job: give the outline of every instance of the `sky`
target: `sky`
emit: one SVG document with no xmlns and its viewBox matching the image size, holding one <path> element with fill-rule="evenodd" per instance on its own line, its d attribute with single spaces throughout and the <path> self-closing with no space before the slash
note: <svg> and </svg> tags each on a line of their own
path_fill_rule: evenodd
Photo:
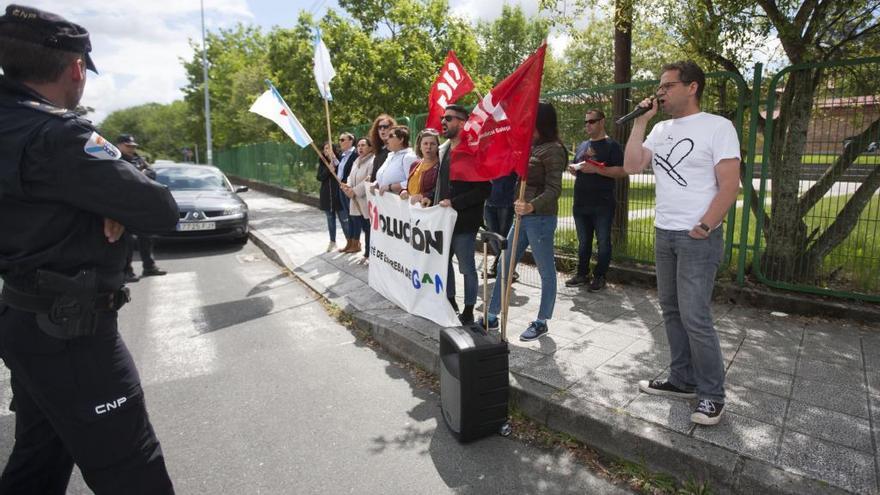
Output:
<svg viewBox="0 0 880 495">
<path fill-rule="evenodd" d="M 83 26 L 90 32 L 93 59 L 99 71 L 98 76 L 90 73 L 82 103 L 96 110 L 86 117 L 98 123 L 112 111 L 150 102 L 168 103 L 184 96 L 180 90 L 187 82 L 181 59 L 190 59 L 193 53 L 188 40 L 201 40 L 200 0 L 117 0 L 109 3 L 103 0 L 19 0 L 23 4 L 53 12 Z M 210 31 L 232 26 L 239 22 L 259 25 L 267 30 L 273 26 L 293 27 L 300 11 L 307 10 L 320 17 L 329 9 L 340 10 L 335 0 L 204 0 L 206 28 Z M 471 19 L 491 20 L 500 16 L 503 2 L 487 0 L 449 0 L 453 12 Z M 538 0 L 506 0 L 509 5 L 521 5 L 526 16 L 536 16 Z M 561 49 L 567 40 L 551 36 L 550 43 L 554 50 Z"/>
</svg>

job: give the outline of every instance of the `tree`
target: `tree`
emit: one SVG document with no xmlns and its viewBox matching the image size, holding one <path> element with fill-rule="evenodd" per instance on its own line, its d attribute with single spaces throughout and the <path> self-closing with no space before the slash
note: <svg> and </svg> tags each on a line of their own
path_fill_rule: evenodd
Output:
<svg viewBox="0 0 880 495">
<path fill-rule="evenodd" d="M 111 140 L 122 134 L 133 134 L 140 145 L 140 153 L 152 159 L 168 159 L 178 161 L 182 160 L 182 147 L 192 147 L 193 141 L 187 138 L 181 131 L 186 128 L 190 117 L 189 110 L 185 102 L 179 100 L 168 104 L 150 103 L 116 111 L 107 116 L 100 126 L 102 134 Z"/>
<path fill-rule="evenodd" d="M 701 62 L 710 70 L 719 68 L 742 75 L 752 63 L 751 56 L 760 47 L 778 37 L 786 57 L 792 64 L 817 63 L 855 56 L 876 55 L 880 44 L 880 1 L 876 0 L 710 0 L 647 0 L 637 5 L 635 27 L 653 23 L 668 26 L 668 36 L 683 47 L 685 53 Z M 780 99 L 772 136 L 763 136 L 772 143 L 768 158 L 773 189 L 771 212 L 762 212 L 766 219 L 764 232 L 767 248 L 761 261 L 763 270 L 784 281 L 816 280 L 825 256 L 847 237 L 857 223 L 860 214 L 880 185 L 880 168 L 874 168 L 832 223 L 825 227 L 808 231 L 805 215 L 831 188 L 877 135 L 880 122 L 873 122 L 849 142 L 820 179 L 802 193 L 799 176 L 806 145 L 806 137 L 817 91 L 825 80 L 826 70 L 816 67 L 793 71 L 788 75 Z M 557 0 L 543 0 L 545 8 L 558 9 Z M 582 0 L 577 4 L 582 8 L 593 6 L 595 0 Z M 752 188 L 751 178 L 743 179 L 743 187 Z M 757 213 L 762 206 L 753 201 L 752 206 Z"/>
</svg>

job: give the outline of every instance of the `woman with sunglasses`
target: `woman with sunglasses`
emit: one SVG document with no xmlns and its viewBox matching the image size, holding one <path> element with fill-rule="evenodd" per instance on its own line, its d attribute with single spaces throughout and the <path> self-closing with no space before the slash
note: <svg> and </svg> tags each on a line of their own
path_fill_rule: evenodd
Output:
<svg viewBox="0 0 880 495">
<path fill-rule="evenodd" d="M 407 179 L 407 173 L 414 162 L 419 159 L 409 146 L 409 129 L 405 126 L 396 126 L 391 129 L 386 142 L 388 153 L 385 162 L 376 175 L 376 185 L 379 190 L 379 194 L 389 191 L 398 194 L 406 187 Z"/>
<path fill-rule="evenodd" d="M 371 142 L 368 138 L 360 138 L 357 143 L 356 148 L 358 156 L 355 161 L 347 179 L 347 184 L 342 186 L 343 193 L 350 199 L 350 222 L 357 222 L 365 237 L 364 262 L 369 258 L 370 242 L 370 222 L 368 206 L 366 196 L 366 187 L 372 172 L 374 156 L 373 149 Z"/>
<path fill-rule="evenodd" d="M 348 217 L 342 208 L 339 190 L 339 185 L 326 165 L 319 159 L 317 170 L 317 179 L 320 183 L 319 208 L 325 212 L 330 240 L 326 251 L 330 252 L 337 248 L 336 241 L 336 221 L 337 216 L 344 232 L 348 232 Z M 323 155 L 335 171 L 339 161 L 340 154 L 338 145 L 325 142 L 323 148 Z"/>
<path fill-rule="evenodd" d="M 396 121 L 390 116 L 383 113 L 375 118 L 368 135 L 374 151 L 373 169 L 370 178 L 370 182 L 375 182 L 378 170 L 381 168 L 387 158 L 388 152 L 386 144 L 391 128 L 397 125 Z"/>
<path fill-rule="evenodd" d="M 514 255 L 516 260 L 520 259 L 526 248 L 530 247 L 541 278 L 541 296 L 537 317 L 520 336 L 520 341 L 534 341 L 548 332 L 547 320 L 551 318 L 555 304 L 557 283 L 554 253 L 554 237 L 557 223 L 558 199 L 561 193 L 563 173 L 567 166 L 568 152 L 559 137 L 557 114 L 551 103 L 539 102 L 532 148 L 527 171 L 524 199 L 515 201 L 514 209 L 521 222 L 521 226 Z M 497 317 L 501 308 L 500 285 L 496 282 L 488 311 L 488 322 L 480 321 L 484 328 L 496 329 L 500 326 Z M 511 248 L 505 251 L 506 267 L 510 267 Z M 512 244 L 513 228 L 507 238 Z"/>
<path fill-rule="evenodd" d="M 425 129 L 419 133 L 416 143 L 416 154 L 420 159 L 410 166 L 405 189 L 400 194 L 402 199 L 409 199 L 412 204 L 420 203 L 424 207 L 431 206 L 438 177 L 439 165 L 439 133 L 432 129 Z"/>
</svg>

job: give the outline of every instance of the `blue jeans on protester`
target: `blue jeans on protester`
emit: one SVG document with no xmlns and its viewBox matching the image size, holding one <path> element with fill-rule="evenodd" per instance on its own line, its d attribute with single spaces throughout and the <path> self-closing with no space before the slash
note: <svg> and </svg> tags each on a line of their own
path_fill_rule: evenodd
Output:
<svg viewBox="0 0 880 495">
<path fill-rule="evenodd" d="M 585 207 L 581 207 L 577 213 L 573 213 L 579 243 L 577 275 L 586 276 L 589 272 L 589 266 L 592 254 L 594 232 L 598 246 L 597 262 L 593 275 L 604 277 L 608 270 L 612 256 L 611 230 L 615 207 L 614 202 L 610 204 Z"/>
<path fill-rule="evenodd" d="M 522 217 L 522 224 L 517 242 L 515 257 L 517 261 L 521 258 L 527 247 L 531 247 L 532 255 L 537 266 L 541 280 L 541 291 L 540 304 L 537 319 L 542 320 L 547 320 L 551 318 L 553 313 L 557 291 L 557 277 L 554 254 L 554 235 L 557 224 L 557 215 L 527 215 Z M 502 300 L 500 296 L 501 284 L 496 281 L 493 291 L 489 308 L 489 313 L 496 315 L 500 312 Z M 505 266 L 508 271 L 510 267 L 510 258 L 512 249 L 508 249 L 505 254 Z M 512 246 L 513 228 L 508 235 L 508 243 Z"/>
<path fill-rule="evenodd" d="M 349 219 L 343 226 L 343 232 L 347 240 L 348 239 L 359 239 L 360 231 L 360 227 L 359 222 L 350 221 L 350 200 L 341 189 L 338 193 L 340 198 L 342 210 L 345 212 L 345 217 Z"/>
<path fill-rule="evenodd" d="M 487 229 L 490 231 L 506 237 L 510 230 L 514 214 L 513 207 L 498 207 L 486 205 L 484 208 L 484 217 Z M 489 244 L 489 248 L 495 256 L 497 254 L 492 247 L 492 244 Z"/>
<path fill-rule="evenodd" d="M 328 231 L 330 238 L 330 242 L 336 242 L 336 219 L 338 218 L 344 235 L 347 235 L 349 228 L 349 218 L 348 213 L 341 209 L 336 211 L 324 210 L 327 221 Z"/>
<path fill-rule="evenodd" d="M 658 228 L 656 232 L 655 248 L 658 294 L 670 348 L 671 360 L 669 382 L 678 388 L 689 391 L 695 389 L 699 399 L 706 399 L 723 403 L 725 398 L 724 384 L 725 370 L 719 339 L 714 327 L 711 312 L 711 300 L 715 277 L 723 252 L 723 228 L 712 231 L 708 239 L 700 240 L 691 238 L 686 231 L 663 230 Z"/>
<path fill-rule="evenodd" d="M 350 222 L 357 225 L 357 230 L 364 233 L 365 241 L 364 256 L 368 258 L 370 253 L 370 222 L 369 218 L 364 217 L 360 216 L 350 216 Z"/>
<path fill-rule="evenodd" d="M 475 305 L 476 303 L 478 288 L 478 277 L 476 267 L 475 258 L 476 232 L 466 232 L 453 235 L 450 250 L 447 281 L 446 282 L 446 294 L 449 299 L 455 298 L 456 292 L 454 271 L 452 261 L 453 254 L 458 261 L 459 271 L 464 277 L 464 305 Z"/>
</svg>

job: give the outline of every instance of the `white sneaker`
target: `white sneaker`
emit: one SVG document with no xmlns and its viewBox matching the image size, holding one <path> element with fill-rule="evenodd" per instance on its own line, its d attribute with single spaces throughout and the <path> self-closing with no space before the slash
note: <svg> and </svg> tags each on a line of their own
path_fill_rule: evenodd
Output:
<svg viewBox="0 0 880 495">
<path fill-rule="evenodd" d="M 337 246 L 335 242 L 331 241 L 332 242 L 329 242 L 326 252 L 330 252 L 336 250 L 337 248 Z"/>
</svg>

